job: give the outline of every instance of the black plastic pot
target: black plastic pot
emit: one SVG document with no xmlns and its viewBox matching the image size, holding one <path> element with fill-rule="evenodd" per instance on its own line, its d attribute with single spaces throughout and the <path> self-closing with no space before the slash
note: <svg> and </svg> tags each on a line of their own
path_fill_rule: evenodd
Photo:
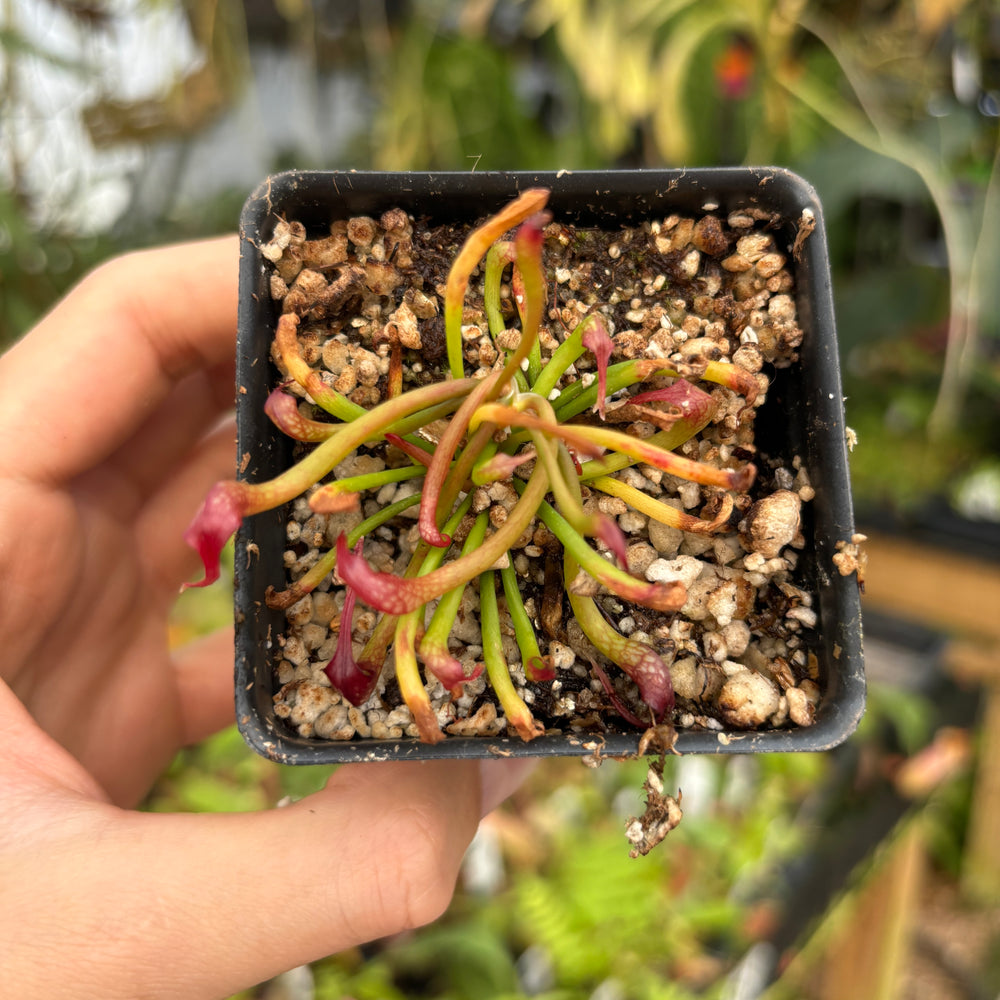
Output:
<svg viewBox="0 0 1000 1000">
<path fill-rule="evenodd" d="M 360 214 L 376 216 L 394 205 L 437 222 L 478 219 L 496 210 L 523 189 L 540 186 L 551 189 L 549 206 L 556 220 L 611 227 L 680 212 L 701 213 L 709 203 L 723 212 L 752 205 L 766 209 L 780 219 L 777 242 L 791 248 L 803 213 L 811 213 L 817 228 L 802 244 L 795 270 L 799 317 L 805 336 L 799 364 L 779 372 L 757 419 L 757 445 L 770 454 L 803 456 L 817 495 L 804 512 L 807 544 L 799 562 L 818 597 L 818 649 L 824 694 L 813 727 L 750 732 L 681 731 L 676 748 L 683 753 L 818 751 L 838 745 L 854 730 L 863 710 L 865 694 L 858 587 L 854 577 L 840 577 L 832 562 L 837 540 L 849 540 L 854 528 L 845 443 L 845 427 L 827 251 L 820 206 L 812 187 L 790 172 L 773 168 L 715 168 L 702 170 L 532 173 L 403 173 L 287 172 L 267 178 L 247 201 L 241 220 L 241 241 L 237 411 L 239 467 L 247 481 L 268 480 L 288 464 L 291 443 L 264 416 L 263 403 L 279 377 L 267 358 L 278 311 L 270 296 L 266 268 L 259 250 L 269 239 L 278 218 L 296 219 L 324 233 L 332 220 Z M 327 741 L 302 738 L 273 713 L 275 639 L 285 628 L 283 612 L 268 609 L 263 598 L 268 585 L 283 588 L 284 513 L 281 509 L 247 519 L 236 537 L 236 701 L 238 724 L 247 742 L 261 754 L 287 764 L 329 763 L 397 758 L 584 755 L 593 752 L 598 741 L 548 734 L 525 744 L 520 738 L 450 738 L 431 747 L 415 739 Z M 600 749 L 608 757 L 636 753 L 639 735 L 608 734 Z"/>
</svg>

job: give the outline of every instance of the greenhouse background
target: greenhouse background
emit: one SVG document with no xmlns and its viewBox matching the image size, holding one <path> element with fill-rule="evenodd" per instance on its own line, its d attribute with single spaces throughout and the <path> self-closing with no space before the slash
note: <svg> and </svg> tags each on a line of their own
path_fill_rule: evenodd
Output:
<svg viewBox="0 0 1000 1000">
<path fill-rule="evenodd" d="M 667 774 L 684 792 L 685 821 L 652 856 L 630 861 L 621 830 L 641 808 L 642 763 L 545 761 L 514 800 L 483 823 L 450 911 L 433 927 L 300 969 L 243 995 L 266 998 L 642 998 L 993 998 L 1000 995 L 1000 692 L 1000 231 L 1000 12 L 987 0 L 629 0 L 207 0 L 6 0 L 0 7 L 0 344 L 9 345 L 93 264 L 128 249 L 235 230 L 242 202 L 264 175 L 285 168 L 484 171 L 777 164 L 801 173 L 820 193 L 830 242 L 848 422 L 858 437 L 851 459 L 859 529 L 869 535 L 865 605 L 870 707 L 858 733 L 833 754 L 674 759 Z M 255 757 L 232 729 L 180 755 L 146 802 L 150 810 L 262 809 L 322 785 L 327 770 L 283 768 Z M 173 639 L 181 642 L 230 618 L 232 596 L 220 586 L 178 602 Z"/>
</svg>

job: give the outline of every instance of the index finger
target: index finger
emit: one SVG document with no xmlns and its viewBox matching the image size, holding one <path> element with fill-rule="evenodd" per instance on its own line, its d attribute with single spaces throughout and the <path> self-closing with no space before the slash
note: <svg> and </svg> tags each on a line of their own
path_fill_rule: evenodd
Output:
<svg viewBox="0 0 1000 1000">
<path fill-rule="evenodd" d="M 228 237 L 134 253 L 113 260 L 91 273 L 0 361 L 0 425 L 7 439 L 0 459 L 0 472 L 51 484 L 62 482 L 97 464 L 110 455 L 163 400 L 173 385 L 187 374 L 219 363 L 234 353 L 237 307 L 238 240 Z"/>
</svg>

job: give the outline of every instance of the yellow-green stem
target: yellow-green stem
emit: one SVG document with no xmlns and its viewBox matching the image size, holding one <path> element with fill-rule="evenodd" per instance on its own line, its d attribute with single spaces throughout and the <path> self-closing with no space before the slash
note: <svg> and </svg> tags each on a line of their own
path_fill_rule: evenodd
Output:
<svg viewBox="0 0 1000 1000">
<path fill-rule="evenodd" d="M 492 244 L 511 228 L 543 208 L 550 193 L 545 189 L 529 189 L 516 198 L 469 235 L 455 259 L 450 270 L 446 285 L 444 316 L 447 354 L 452 377 L 458 380 L 464 376 L 464 370 L 461 330 L 464 299 L 470 275 Z"/>
<path fill-rule="evenodd" d="M 544 727 L 534 719 L 530 710 L 514 686 L 503 652 L 494 571 L 490 570 L 480 574 L 480 619 L 483 638 L 483 656 L 488 676 L 506 717 L 508 729 L 512 728 L 527 742 L 544 733 Z"/>
</svg>

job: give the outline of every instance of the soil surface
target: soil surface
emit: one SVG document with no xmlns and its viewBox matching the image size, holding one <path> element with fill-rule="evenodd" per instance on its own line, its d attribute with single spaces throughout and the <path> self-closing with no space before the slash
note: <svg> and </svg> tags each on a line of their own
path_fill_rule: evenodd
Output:
<svg viewBox="0 0 1000 1000">
<path fill-rule="evenodd" d="M 762 457 L 754 437 L 755 411 L 764 404 L 773 370 L 795 364 L 802 337 L 794 296 L 794 247 L 776 237 L 779 220 L 759 210 L 662 218 L 612 232 L 549 223 L 545 231 L 546 308 L 539 339 L 543 364 L 586 316 L 600 312 L 615 345 L 610 364 L 637 359 L 661 360 L 713 399 L 714 416 L 704 429 L 677 449 L 679 454 L 724 471 L 756 466 L 756 479 L 747 491 L 700 485 L 640 462 L 612 474 L 612 479 L 698 521 L 694 532 L 671 526 L 610 492 L 582 484 L 584 508 L 614 518 L 626 540 L 628 571 L 646 581 L 682 581 L 688 596 L 677 612 L 661 612 L 625 602 L 589 578 L 563 580 L 562 547 L 545 525 L 535 520 L 505 556 L 516 572 L 522 600 L 555 678 L 537 683 L 527 679 L 503 592 L 498 586 L 502 648 L 517 691 L 545 730 L 592 734 L 628 729 L 651 718 L 634 681 L 594 647 L 570 612 L 567 589 L 590 595 L 618 634 L 649 645 L 668 666 L 676 698 L 672 724 L 726 732 L 811 724 L 822 690 L 813 644 L 817 619 L 814 597 L 801 580 L 802 513 L 815 494 L 798 455 Z M 281 221 L 263 254 L 273 265 L 271 296 L 298 319 L 298 355 L 330 386 L 367 410 L 396 392 L 439 381 L 446 369 L 443 305 L 448 269 L 470 226 L 429 226 L 396 208 L 380 217 L 336 220 L 325 234 L 308 233 L 295 221 Z M 342 617 L 346 589 L 330 574 L 310 593 L 297 597 L 294 586 L 344 532 L 388 505 L 421 492 L 422 478 L 384 483 L 362 494 L 358 510 L 319 514 L 308 504 L 311 491 L 290 505 L 285 562 L 291 603 L 276 669 L 276 712 L 303 736 L 338 740 L 413 737 L 419 733 L 395 681 L 391 648 L 373 695 L 362 705 L 350 705 L 331 685 L 324 670 L 334 653 L 340 629 L 350 628 L 355 656 L 361 654 L 381 616 L 359 603 L 349 624 Z M 490 335 L 480 266 L 469 283 L 462 319 L 466 375 L 486 377 L 518 341 L 518 309 L 509 267 L 500 286 L 504 333 Z M 454 698 L 432 674 L 426 682 L 439 725 L 448 734 L 497 736 L 507 723 L 485 676 L 479 672 Z M 633 395 L 669 386 L 675 378 L 658 374 L 609 397 L 603 422 L 592 407 L 570 418 L 647 439 L 670 423 L 671 413 L 656 403 L 632 404 Z M 420 541 L 416 505 L 367 536 L 363 554 L 373 569 L 402 575 Z M 484 659 L 478 591 L 467 586 L 449 639 L 450 651 L 471 678 Z M 413 464 L 399 448 L 382 441 L 361 447 L 333 469 L 331 480 L 382 472 Z M 469 515 L 453 536 L 460 547 L 476 513 L 487 511 L 492 531 L 503 524 L 519 497 L 509 480 L 474 489 Z M 599 368 L 588 351 L 559 380 L 549 398 L 594 385 Z M 704 378 L 711 364 L 730 363 L 751 379 L 757 398 Z M 297 383 L 288 383 L 304 418 L 331 420 Z M 444 422 L 420 430 L 432 446 Z M 608 558 L 603 544 L 587 540 Z"/>
</svg>

